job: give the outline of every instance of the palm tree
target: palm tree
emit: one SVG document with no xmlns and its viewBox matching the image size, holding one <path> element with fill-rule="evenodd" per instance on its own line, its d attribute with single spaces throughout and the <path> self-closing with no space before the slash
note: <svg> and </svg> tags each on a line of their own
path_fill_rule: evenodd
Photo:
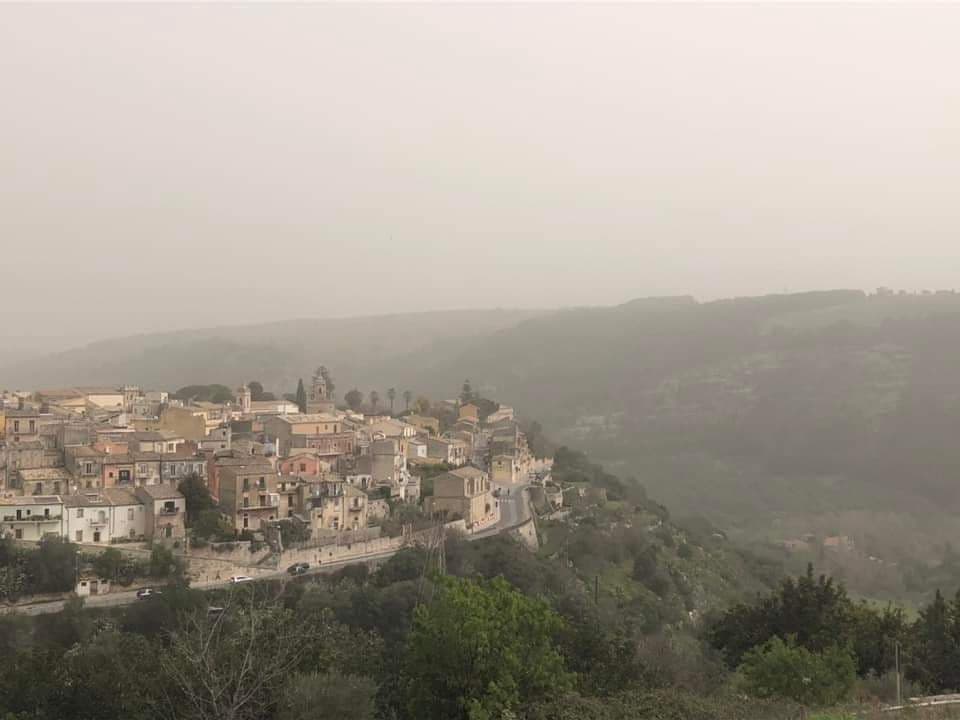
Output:
<svg viewBox="0 0 960 720">
<path fill-rule="evenodd" d="M 392 416 L 394 412 L 394 406 L 396 395 L 396 389 L 392 387 L 388 389 L 387 394 L 390 404 L 390 410 Z"/>
<path fill-rule="evenodd" d="M 409 407 L 413 397 L 413 393 L 409 390 L 405 390 L 403 394 L 403 398 L 405 405 L 405 411 L 409 411 Z"/>
<path fill-rule="evenodd" d="M 369 400 L 374 411 L 376 411 L 380 398 L 379 394 L 376 390 L 372 390 L 369 394 Z"/>
</svg>

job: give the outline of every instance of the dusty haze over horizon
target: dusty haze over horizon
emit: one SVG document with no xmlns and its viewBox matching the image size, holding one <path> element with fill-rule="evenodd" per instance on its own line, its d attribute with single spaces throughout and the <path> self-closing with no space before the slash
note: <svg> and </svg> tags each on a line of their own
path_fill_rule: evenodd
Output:
<svg viewBox="0 0 960 720">
<path fill-rule="evenodd" d="M 960 248 L 960 43 L 960 6 L 466 5 L 260 5 L 0 5 L 0 221 L 4 282 L 0 344 L 25 350 L 67 346 L 116 335 L 293 318 L 490 307 L 550 307 L 620 303 L 638 296 L 690 294 L 705 298 L 843 287 L 954 288 Z"/>
</svg>

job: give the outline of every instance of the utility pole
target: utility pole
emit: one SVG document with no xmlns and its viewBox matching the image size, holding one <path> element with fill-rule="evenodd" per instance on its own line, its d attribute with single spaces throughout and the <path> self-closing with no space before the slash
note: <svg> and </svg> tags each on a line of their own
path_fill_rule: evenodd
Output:
<svg viewBox="0 0 960 720">
<path fill-rule="evenodd" d="M 899 640 L 895 640 L 895 657 L 896 679 L 896 701 L 898 706 L 902 705 L 901 678 L 901 669 L 900 654 L 901 646 Z"/>
<path fill-rule="evenodd" d="M 599 575 L 596 575 L 594 585 L 594 595 L 595 605 L 599 606 Z"/>
</svg>

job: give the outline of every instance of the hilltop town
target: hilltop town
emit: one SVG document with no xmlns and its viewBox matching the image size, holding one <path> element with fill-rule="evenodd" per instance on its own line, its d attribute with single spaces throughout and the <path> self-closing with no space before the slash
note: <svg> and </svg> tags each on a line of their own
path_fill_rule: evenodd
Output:
<svg viewBox="0 0 960 720">
<path fill-rule="evenodd" d="M 277 399 L 255 382 L 212 395 L 204 385 L 174 393 L 126 385 L 4 392 L 0 409 L 0 534 L 28 546 L 59 537 L 93 553 L 112 546 L 133 554 L 161 546 L 183 561 L 192 579 L 213 583 L 231 576 L 276 570 L 281 552 L 302 551 L 297 560 L 357 561 L 398 548 L 405 536 L 445 523 L 468 535 L 482 536 L 519 523 L 529 515 L 520 491 L 511 496 L 509 489 L 548 479 L 550 461 L 536 459 L 511 407 L 480 398 L 466 381 L 458 398 L 434 403 L 403 393 L 404 410 L 395 412 L 396 392 L 388 390 L 389 408 L 383 409 L 375 390 L 366 405 L 356 389 L 347 394 L 349 403 L 337 403 L 329 371 L 322 367 L 288 399 Z M 93 570 L 78 574 L 76 593 L 84 595 L 109 593 L 110 581 Z"/>
</svg>

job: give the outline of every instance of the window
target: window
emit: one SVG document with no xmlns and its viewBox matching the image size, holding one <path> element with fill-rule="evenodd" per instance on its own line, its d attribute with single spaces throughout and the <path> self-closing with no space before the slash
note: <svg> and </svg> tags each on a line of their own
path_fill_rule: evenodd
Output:
<svg viewBox="0 0 960 720">
<path fill-rule="evenodd" d="M 99 543 L 101 538 L 101 534 L 100 531 L 95 530 L 93 533 L 93 542 L 95 543 Z"/>
<path fill-rule="evenodd" d="M 249 527 L 249 516 L 245 514 L 246 515 L 243 515 L 242 525 L 245 530 Z"/>
<path fill-rule="evenodd" d="M 249 507 L 249 499 L 248 497 L 244 497 L 243 500 L 243 507 Z"/>
<path fill-rule="evenodd" d="M 250 489 L 250 482 L 249 478 L 244 478 L 243 481 L 243 489 L 246 491 Z"/>
<path fill-rule="evenodd" d="M 306 463 L 300 463 L 300 471 L 302 472 L 306 472 Z"/>
<path fill-rule="evenodd" d="M 84 473 L 87 475 L 91 475 L 93 472 L 93 464 L 90 462 L 86 462 L 84 465 Z"/>
<path fill-rule="evenodd" d="M 76 513 L 76 518 L 80 519 L 84 518 L 84 509 L 82 508 L 77 508 Z"/>
<path fill-rule="evenodd" d="M 15 530 L 15 538 L 18 539 L 22 539 L 23 535 L 23 533 L 22 529 L 18 528 L 16 529 Z"/>
<path fill-rule="evenodd" d="M 76 543 L 77 542 L 83 542 L 83 530 L 77 530 L 75 534 Z"/>
<path fill-rule="evenodd" d="M 36 426 L 36 424 L 34 420 L 30 420 L 29 423 L 29 429 L 31 433 L 35 432 Z"/>
<path fill-rule="evenodd" d="M 44 516 L 45 518 L 49 518 L 50 516 L 50 509 L 48 508 L 44 508 Z"/>
<path fill-rule="evenodd" d="M 258 501 L 260 506 L 265 506 L 266 504 L 266 497 L 263 495 L 259 495 Z"/>
<path fill-rule="evenodd" d="M 129 532 L 129 536 L 131 539 L 136 537 L 136 534 L 134 529 L 132 528 L 130 528 Z"/>
<path fill-rule="evenodd" d="M 20 421 L 15 419 L 14 424 L 14 432 L 19 432 L 20 430 Z"/>
<path fill-rule="evenodd" d="M 128 508 L 127 517 L 128 522 L 131 522 L 135 520 L 135 512 L 134 508 L 130 507 L 132 508 Z"/>
</svg>

